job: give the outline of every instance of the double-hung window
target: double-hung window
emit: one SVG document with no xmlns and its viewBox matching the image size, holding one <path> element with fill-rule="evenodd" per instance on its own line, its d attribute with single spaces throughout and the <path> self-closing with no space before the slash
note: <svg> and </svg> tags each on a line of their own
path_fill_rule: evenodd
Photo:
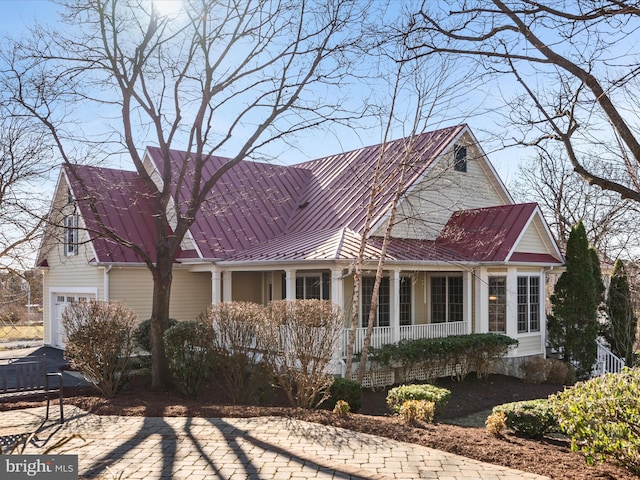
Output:
<svg viewBox="0 0 640 480">
<path fill-rule="evenodd" d="M 463 280 L 461 276 L 435 276 L 431 278 L 431 323 L 454 322 L 463 321 Z"/>
<path fill-rule="evenodd" d="M 77 214 L 73 214 L 65 217 L 64 220 L 64 250 L 65 256 L 73 256 L 78 254 L 78 218 Z"/>
<path fill-rule="evenodd" d="M 489 312 L 489 332 L 506 333 L 506 276 L 491 276 L 488 280 L 489 300 L 488 304 Z"/>
<path fill-rule="evenodd" d="M 535 332 L 540 332 L 540 277 L 536 276 L 519 276 L 517 279 L 517 297 L 518 303 L 517 307 L 518 329 L 518 333 Z"/>
</svg>

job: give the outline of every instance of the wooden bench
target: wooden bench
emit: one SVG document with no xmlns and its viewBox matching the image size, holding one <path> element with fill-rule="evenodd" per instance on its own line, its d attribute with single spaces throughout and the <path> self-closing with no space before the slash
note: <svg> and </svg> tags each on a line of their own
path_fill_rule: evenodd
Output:
<svg viewBox="0 0 640 480">
<path fill-rule="evenodd" d="M 46 414 L 43 423 L 48 420 L 51 397 L 58 397 L 60 412 L 60 424 L 64 423 L 63 404 L 63 378 L 61 372 L 47 372 L 46 355 L 0 360 L 0 401 L 6 398 L 13 398 L 35 394 L 43 394 L 47 399 Z"/>
</svg>

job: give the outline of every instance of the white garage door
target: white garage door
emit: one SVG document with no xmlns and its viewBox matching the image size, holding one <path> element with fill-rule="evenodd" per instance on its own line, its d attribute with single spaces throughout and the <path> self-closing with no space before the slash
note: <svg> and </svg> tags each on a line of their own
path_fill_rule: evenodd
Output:
<svg viewBox="0 0 640 480">
<path fill-rule="evenodd" d="M 73 293 L 57 292 L 52 295 L 53 299 L 53 313 L 51 337 L 52 345 L 59 348 L 64 348 L 66 339 L 64 333 L 64 329 L 61 320 L 64 309 L 71 303 L 78 301 L 85 301 L 95 299 L 95 294 L 79 293 Z"/>
</svg>

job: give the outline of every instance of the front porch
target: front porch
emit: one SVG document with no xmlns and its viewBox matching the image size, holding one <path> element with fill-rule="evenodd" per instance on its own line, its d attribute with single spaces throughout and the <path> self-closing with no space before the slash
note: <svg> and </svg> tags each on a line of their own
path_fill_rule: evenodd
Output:
<svg viewBox="0 0 640 480">
<path fill-rule="evenodd" d="M 389 327 L 374 327 L 371 336 L 370 348 L 379 348 L 385 345 L 396 343 L 402 340 L 412 340 L 426 338 L 439 338 L 454 335 L 463 335 L 471 332 L 469 326 L 465 321 L 460 321 L 456 322 L 452 322 L 399 326 L 399 328 Z M 364 328 L 357 328 L 355 333 L 354 354 L 358 354 L 362 351 L 367 330 L 365 326 Z M 350 329 L 344 329 L 342 337 L 341 352 L 341 358 L 346 360 L 348 350 Z"/>
</svg>

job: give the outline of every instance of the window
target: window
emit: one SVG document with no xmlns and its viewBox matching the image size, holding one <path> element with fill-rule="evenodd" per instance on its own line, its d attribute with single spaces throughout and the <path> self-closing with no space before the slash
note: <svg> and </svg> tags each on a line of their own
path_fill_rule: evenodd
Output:
<svg viewBox="0 0 640 480">
<path fill-rule="evenodd" d="M 64 217 L 64 248 L 65 256 L 72 256 L 78 254 L 78 218 L 75 214 Z"/>
<path fill-rule="evenodd" d="M 296 299 L 317 299 L 328 300 L 329 296 L 330 282 L 328 273 L 323 273 L 321 274 L 302 274 L 296 276 Z"/>
<path fill-rule="evenodd" d="M 489 331 L 491 332 L 506 333 L 506 277 L 503 276 L 489 277 L 488 281 L 489 299 Z"/>
<path fill-rule="evenodd" d="M 518 304 L 517 308 L 518 316 L 518 333 L 535 332 L 540 332 L 540 278 L 536 276 L 519 276 L 517 280 L 517 294 Z"/>
<path fill-rule="evenodd" d="M 399 294 L 400 300 L 400 326 L 407 326 L 412 324 L 412 277 L 404 276 L 400 278 L 400 290 Z"/>
<path fill-rule="evenodd" d="M 431 322 L 435 323 L 463 321 L 463 281 L 461 276 L 442 276 L 440 277 L 431 277 Z"/>
<path fill-rule="evenodd" d="M 391 306 L 390 284 L 389 277 L 383 277 L 379 288 L 376 320 L 374 326 L 378 326 L 383 327 L 390 326 Z M 400 325 L 412 325 L 412 284 L 411 277 L 407 276 L 400 277 L 399 297 L 400 303 L 400 316 L 399 321 Z M 361 296 L 361 312 L 362 326 L 366 327 L 368 324 L 369 310 L 370 312 L 375 277 L 362 277 Z"/>
<path fill-rule="evenodd" d="M 463 146 L 459 145 L 454 145 L 454 170 L 460 172 L 467 172 L 467 148 Z"/>
</svg>

